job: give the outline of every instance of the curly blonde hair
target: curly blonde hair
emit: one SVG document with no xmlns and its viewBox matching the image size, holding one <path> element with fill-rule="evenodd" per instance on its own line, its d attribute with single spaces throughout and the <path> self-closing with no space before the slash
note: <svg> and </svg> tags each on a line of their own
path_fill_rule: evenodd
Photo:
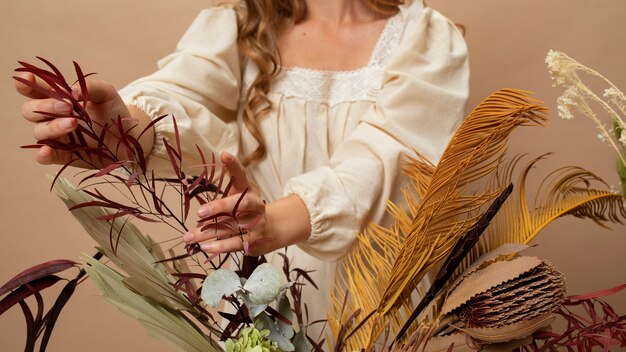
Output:
<svg viewBox="0 0 626 352">
<path fill-rule="evenodd" d="M 277 39 L 279 32 L 286 24 L 299 22 L 306 16 L 307 8 L 304 0 L 244 0 L 245 4 L 244 10 L 240 12 L 238 44 L 241 55 L 255 65 L 259 73 L 250 86 L 244 99 L 243 112 L 244 124 L 258 143 L 258 148 L 244 158 L 243 164 L 248 165 L 262 159 L 266 154 L 266 142 L 260 128 L 260 120 L 269 113 L 272 107 L 268 96 L 273 79 L 280 73 L 281 61 L 277 43 Z M 387 17 L 397 13 L 404 0 L 360 0 L 376 14 L 382 17 Z"/>
</svg>

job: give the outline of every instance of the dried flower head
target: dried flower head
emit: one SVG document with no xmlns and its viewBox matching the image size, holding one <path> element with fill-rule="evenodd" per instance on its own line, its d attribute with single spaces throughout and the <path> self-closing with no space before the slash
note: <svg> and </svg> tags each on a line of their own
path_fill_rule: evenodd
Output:
<svg viewBox="0 0 626 352">
<path fill-rule="evenodd" d="M 624 194 L 626 198 L 626 178 L 622 178 L 621 170 L 626 170 L 626 133 L 621 133 L 626 127 L 625 119 L 626 113 L 626 98 L 621 90 L 600 73 L 580 63 L 560 51 L 549 50 L 545 60 L 548 66 L 548 71 L 556 86 L 562 86 L 566 88 L 564 92 L 557 100 L 557 110 L 560 117 L 564 119 L 573 119 L 573 109 L 589 118 L 596 126 L 599 132 L 598 138 L 612 147 L 616 152 L 618 159 L 618 173 L 624 184 Z M 578 75 L 577 70 L 604 81 L 609 87 L 600 95 L 584 83 Z M 606 123 L 607 119 L 612 122 L 613 127 L 609 128 Z"/>
<path fill-rule="evenodd" d="M 561 86 L 572 80 L 577 79 L 576 71 L 579 64 L 574 60 L 565 54 L 561 52 L 553 50 L 550 50 L 547 55 L 545 61 L 548 66 L 550 76 L 554 82 L 554 86 Z"/>
<path fill-rule="evenodd" d="M 608 88 L 604 91 L 603 96 L 609 100 L 623 99 L 623 95 L 620 91 L 613 87 L 609 87 L 611 88 Z"/>
<path fill-rule="evenodd" d="M 570 108 L 575 108 L 582 99 L 579 94 L 578 90 L 574 86 L 570 86 L 557 100 L 557 108 L 559 116 L 563 119 L 573 119 L 573 115 Z"/>
</svg>

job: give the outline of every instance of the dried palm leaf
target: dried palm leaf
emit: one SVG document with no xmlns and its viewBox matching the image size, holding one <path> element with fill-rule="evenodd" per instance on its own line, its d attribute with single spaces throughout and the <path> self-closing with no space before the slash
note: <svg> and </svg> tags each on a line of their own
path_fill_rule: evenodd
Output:
<svg viewBox="0 0 626 352">
<path fill-rule="evenodd" d="M 412 291 L 416 284 L 436 263 L 445 258 L 460 236 L 466 233 L 477 221 L 480 209 L 498 195 L 501 190 L 489 190 L 472 194 L 472 184 L 495 171 L 500 163 L 506 149 L 506 142 L 511 132 L 520 125 L 542 124 L 546 120 L 542 113 L 546 110 L 540 103 L 525 96 L 522 92 L 514 90 L 502 90 L 495 93 L 480 104 L 463 122 L 451 140 L 434 172 L 412 223 L 412 228 L 405 240 L 393 266 L 390 278 L 382 295 L 377 311 L 383 315 L 389 313 L 405 297 Z"/>
<path fill-rule="evenodd" d="M 97 219 L 110 214 L 105 208 L 93 206 L 74 209 L 72 213 L 98 245 L 98 250 L 106 256 L 117 266 L 128 274 L 125 283 L 137 292 L 163 305 L 172 309 L 195 312 L 189 301 L 172 285 L 177 281 L 168 271 L 166 266 L 158 261 L 164 260 L 164 255 L 157 244 L 150 238 L 142 234 L 137 227 L 121 218 L 114 218 L 112 224 Z M 78 191 L 65 179 L 59 178 L 54 186 L 57 194 L 69 208 L 82 204 L 95 200 L 83 192 Z M 120 236 L 116 251 L 111 246 L 110 235 L 112 231 Z"/>
<path fill-rule="evenodd" d="M 410 308 L 410 294 L 425 274 L 447 255 L 459 237 L 475 224 L 482 208 L 499 194 L 500 190 L 476 191 L 475 184 L 496 170 L 505 152 L 507 138 L 514 129 L 521 125 L 539 125 L 545 123 L 544 108 L 541 103 L 526 96 L 521 91 L 506 89 L 495 93 L 481 103 L 462 123 L 443 154 L 440 163 L 431 173 L 427 163 L 415 164 L 407 169 L 419 172 L 426 171 L 426 177 L 415 176 L 411 178 L 417 194 L 409 191 L 405 192 L 409 209 L 408 213 L 395 206 L 390 206 L 390 212 L 398 220 L 389 230 L 373 225 L 359 235 L 358 243 L 343 264 L 344 268 L 338 278 L 334 294 L 335 298 L 329 321 L 335 331 L 340 324 L 342 311 L 353 311 L 360 307 L 364 313 L 376 310 L 379 315 L 391 320 L 391 330 L 397 332 L 403 321 L 402 314 L 397 314 L 397 307 L 402 306 Z M 354 334 L 353 340 L 347 344 L 353 348 L 368 347 L 381 331 L 374 328 L 375 317 Z M 347 310 L 341 306 L 345 290 L 351 292 Z"/>
<path fill-rule="evenodd" d="M 477 257 L 485 254 L 506 243 L 529 244 L 539 232 L 555 219 L 567 215 L 590 219 L 602 226 L 606 226 L 606 222 L 619 222 L 626 217 L 626 210 L 623 197 L 610 190 L 607 184 L 591 172 L 578 167 L 565 167 L 557 169 L 546 176 L 530 200 L 528 196 L 527 180 L 530 172 L 540 160 L 545 159 L 545 155 L 537 158 L 525 165 L 521 171 L 517 171 L 517 165 L 521 162 L 522 156 L 515 158 L 504 166 L 499 174 L 495 176 L 491 182 L 496 187 L 512 182 L 516 174 L 520 175 L 517 181 L 516 192 L 498 213 L 472 253 L 458 270 L 463 270 Z"/>
<path fill-rule="evenodd" d="M 151 299 L 130 289 L 125 283 L 125 276 L 96 260 L 89 257 L 82 258 L 84 268 L 104 298 L 126 314 L 135 318 L 155 337 L 169 342 L 181 350 L 197 352 L 221 352 L 222 350 L 217 343 L 206 337 L 182 312 L 169 309 L 155 302 Z"/>
</svg>

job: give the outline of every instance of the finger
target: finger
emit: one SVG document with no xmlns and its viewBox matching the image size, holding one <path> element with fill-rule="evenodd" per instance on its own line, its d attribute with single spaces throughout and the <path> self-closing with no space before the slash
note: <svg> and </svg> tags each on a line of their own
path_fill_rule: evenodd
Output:
<svg viewBox="0 0 626 352">
<path fill-rule="evenodd" d="M 232 216 L 235 209 L 237 213 L 261 212 L 265 205 L 262 199 L 254 193 L 250 192 L 246 192 L 245 194 L 241 193 L 233 194 L 227 197 L 210 202 L 203 205 L 198 209 L 197 214 L 202 220 L 221 214 L 228 214 Z"/>
<path fill-rule="evenodd" d="M 222 224 L 210 224 L 208 228 L 205 228 L 206 226 L 199 227 L 187 233 L 183 237 L 183 241 L 188 244 L 191 244 L 213 239 L 216 239 L 229 237 L 237 231 L 233 227 Z"/>
<path fill-rule="evenodd" d="M 16 90 L 22 95 L 33 99 L 37 99 L 48 98 L 48 96 L 34 89 L 23 83 L 16 80 L 15 85 Z M 52 90 L 48 84 L 41 80 L 36 78 L 32 73 L 28 72 L 17 72 L 15 76 L 26 80 L 34 83 L 43 88 L 47 90 Z"/>
<path fill-rule="evenodd" d="M 49 98 L 47 99 L 34 99 L 28 101 L 22 105 L 22 116 L 31 122 L 40 122 L 50 120 L 51 116 L 46 114 L 57 115 L 69 115 L 72 110 L 72 105 L 66 102 L 56 100 L 56 99 Z"/>
<path fill-rule="evenodd" d="M 71 153 L 66 151 L 56 150 L 48 146 L 42 146 L 38 151 L 36 157 L 36 161 L 40 164 L 44 165 L 59 164 L 65 164 L 71 160 Z"/>
<path fill-rule="evenodd" d="M 117 98 L 118 96 L 117 90 L 111 84 L 106 81 L 100 80 L 86 80 L 86 84 L 88 99 L 90 102 L 98 104 L 110 101 Z M 82 90 L 78 82 L 72 86 L 73 93 L 76 99 L 83 99 L 84 97 Z"/>
<path fill-rule="evenodd" d="M 64 165 L 71 161 L 72 161 L 71 166 L 79 168 L 93 168 L 93 165 L 89 164 L 82 160 L 76 160 L 75 155 L 68 151 L 54 149 L 48 146 L 42 146 L 38 151 L 35 159 L 39 164 L 46 165 L 56 164 L 59 165 Z"/>
<path fill-rule="evenodd" d="M 231 191 L 236 193 L 240 193 L 249 188 L 250 184 L 246 175 L 245 169 L 236 157 L 227 152 L 222 152 L 220 156 L 222 162 L 225 166 L 230 175 L 232 184 L 231 187 Z"/>
<path fill-rule="evenodd" d="M 234 252 L 238 252 L 244 250 L 244 243 L 249 235 L 236 235 L 229 238 L 222 239 L 209 241 L 203 243 L 199 246 L 203 251 L 215 254 L 221 253 Z"/>
<path fill-rule="evenodd" d="M 53 120 L 38 123 L 33 126 L 33 134 L 36 140 L 57 139 L 63 137 L 76 128 L 78 124 L 77 120 L 74 118 L 58 118 Z"/>
</svg>

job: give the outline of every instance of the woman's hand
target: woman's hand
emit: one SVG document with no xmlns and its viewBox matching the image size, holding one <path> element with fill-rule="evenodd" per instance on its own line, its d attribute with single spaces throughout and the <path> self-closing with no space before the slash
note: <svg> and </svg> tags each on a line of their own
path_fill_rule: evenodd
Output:
<svg viewBox="0 0 626 352">
<path fill-rule="evenodd" d="M 198 216 L 202 219 L 213 217 L 221 213 L 232 214 L 233 210 L 237 205 L 237 214 L 241 215 L 238 226 L 234 220 L 225 223 L 230 226 L 216 225 L 212 225 L 213 220 L 202 223 L 198 227 L 184 235 L 183 240 L 188 244 L 200 243 L 201 250 L 214 254 L 230 252 L 244 251 L 249 255 L 262 255 L 277 249 L 306 240 L 310 233 L 310 222 L 308 210 L 299 197 L 292 195 L 267 204 L 263 200 L 257 191 L 250 185 L 243 166 L 235 157 L 227 153 L 223 152 L 220 159 L 227 169 L 232 179 L 232 184 L 229 196 L 203 205 L 198 209 Z"/>
<path fill-rule="evenodd" d="M 20 82 L 16 81 L 15 88 L 21 94 L 30 99 L 22 105 L 22 114 L 25 119 L 33 124 L 33 135 L 36 140 L 52 139 L 67 142 L 67 135 L 76 129 L 79 123 L 77 119 L 71 116 L 73 107 L 71 103 L 50 98 Z M 87 105 L 87 111 L 95 125 L 111 124 L 111 120 L 116 120 L 119 116 L 123 118 L 133 117 L 133 119 L 126 122 L 128 126 L 141 122 L 139 127 L 147 125 L 149 118 L 137 109 L 131 113 L 113 86 L 107 82 L 98 80 L 87 80 L 87 86 L 89 101 Z M 36 156 L 36 161 L 41 164 L 65 164 L 73 158 L 71 152 L 53 149 L 49 146 L 41 146 Z M 30 73 L 19 73 L 18 77 L 37 84 L 45 89 L 52 90 L 46 83 L 37 79 Z M 78 83 L 72 87 L 74 96 L 77 100 L 83 96 Z M 116 150 L 115 146 L 116 140 L 111 137 L 104 140 L 111 150 Z M 151 148 L 153 135 L 146 132 L 150 137 L 142 142 L 147 148 Z M 52 118 L 43 113 L 60 115 L 61 117 Z M 91 167 L 92 165 L 84 164 L 74 166 Z M 136 128 L 134 130 L 138 132 L 142 129 Z"/>
</svg>

